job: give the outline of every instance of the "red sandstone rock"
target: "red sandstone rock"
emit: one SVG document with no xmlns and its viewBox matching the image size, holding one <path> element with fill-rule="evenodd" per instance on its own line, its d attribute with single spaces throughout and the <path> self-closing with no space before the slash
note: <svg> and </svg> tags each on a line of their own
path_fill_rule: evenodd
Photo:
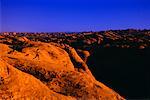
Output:
<svg viewBox="0 0 150 100">
<path fill-rule="evenodd" d="M 123 100 L 123 98 L 118 94 L 100 82 L 96 81 L 96 80 L 88 68 L 86 64 L 80 57 L 77 53 L 75 49 L 67 45 L 60 45 L 53 43 L 46 43 L 29 41 L 24 44 L 24 41 L 20 41 L 25 45 L 17 44 L 1 44 L 0 47 L 0 57 L 5 60 L 5 62 L 1 61 L 0 64 L 1 71 L 0 72 L 0 77 L 2 77 L 1 82 L 1 88 L 0 93 L 1 97 L 10 99 L 11 98 L 17 99 L 26 98 L 41 99 L 39 98 L 58 99 L 70 99 L 93 100 L 107 100 L 105 99 L 114 100 Z M 9 80 L 7 80 L 7 76 Z"/>
</svg>

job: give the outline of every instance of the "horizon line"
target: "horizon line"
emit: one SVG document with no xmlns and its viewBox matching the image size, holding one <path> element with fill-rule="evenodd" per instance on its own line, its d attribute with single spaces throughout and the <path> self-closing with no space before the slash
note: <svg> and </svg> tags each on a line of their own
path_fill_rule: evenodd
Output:
<svg viewBox="0 0 150 100">
<path fill-rule="evenodd" d="M 85 31 L 44 31 L 46 32 L 42 31 L 23 31 L 25 32 L 21 31 L 0 31 L 0 33 L 5 33 L 9 32 L 10 33 L 14 32 L 19 33 L 75 33 L 73 32 L 77 33 L 88 32 L 97 32 L 106 31 L 110 31 L 123 30 L 142 30 L 140 31 L 145 30 L 150 30 L 150 27 L 149 29 L 147 28 L 139 29 L 141 28 L 128 28 L 124 29 L 110 29 L 106 30 L 108 29 L 104 30 L 94 31 L 95 30 Z"/>
</svg>

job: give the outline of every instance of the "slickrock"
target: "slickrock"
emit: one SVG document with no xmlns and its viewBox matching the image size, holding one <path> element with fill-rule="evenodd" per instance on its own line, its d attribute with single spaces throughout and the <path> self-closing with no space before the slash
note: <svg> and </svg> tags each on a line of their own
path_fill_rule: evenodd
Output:
<svg viewBox="0 0 150 100">
<path fill-rule="evenodd" d="M 76 50 L 79 55 L 86 64 L 88 58 L 90 55 L 89 51 L 85 50 L 78 49 Z"/>
<path fill-rule="evenodd" d="M 4 80 L 5 81 L 1 81 L 1 94 L 0 92 L 1 97 L 6 98 L 12 98 L 16 99 L 25 98 L 29 98 L 38 99 L 36 98 L 52 99 L 56 100 L 61 98 L 62 99 L 66 100 L 66 99 L 89 100 L 125 100 L 120 95 L 100 82 L 96 81 L 94 77 L 86 64 L 80 57 L 77 53 L 76 50 L 68 45 L 61 45 L 53 43 L 48 43 L 28 41 L 23 41 L 19 39 L 16 40 L 11 43 L 13 44 L 1 44 L 0 47 L 0 57 L 5 60 L 6 64 L 2 61 L 0 63 L 0 69 L 1 67 L 0 75 Z"/>
<path fill-rule="evenodd" d="M 58 94 L 52 91 L 45 85 L 42 82 L 31 75 L 28 74 L 20 71 L 7 63 L 0 58 L 0 99 L 4 100 L 8 99 L 10 100 L 10 99 L 14 100 L 23 99 L 35 100 L 36 99 L 45 100 L 49 99 L 50 100 L 73 100 L 73 98 L 64 96 L 60 94 Z"/>
<path fill-rule="evenodd" d="M 21 37 L 17 39 L 20 41 L 25 42 L 31 41 L 25 37 Z"/>
</svg>

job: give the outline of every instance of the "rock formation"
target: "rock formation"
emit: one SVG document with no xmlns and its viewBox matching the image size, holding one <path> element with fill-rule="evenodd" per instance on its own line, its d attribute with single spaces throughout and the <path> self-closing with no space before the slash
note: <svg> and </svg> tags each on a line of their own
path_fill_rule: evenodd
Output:
<svg viewBox="0 0 150 100">
<path fill-rule="evenodd" d="M 60 99 L 66 100 L 70 100 L 74 99 L 81 100 L 125 100 L 120 95 L 100 82 L 96 81 L 96 80 L 88 68 L 86 64 L 80 57 L 77 53 L 75 49 L 67 45 L 62 45 L 54 43 L 33 42 L 25 38 L 10 38 L 11 42 L 6 42 L 6 40 L 2 40 L 0 43 L 0 99 L 37 99 L 62 100 Z"/>
<path fill-rule="evenodd" d="M 61 94 L 56 93 L 52 91 L 45 85 L 42 82 L 31 75 L 30 75 L 19 70 L 10 65 L 7 62 L 3 61 L 0 57 L 0 99 L 6 100 L 7 99 L 11 99 L 15 100 L 22 99 L 43 99 L 48 100 L 46 99 L 55 100 L 73 100 L 74 98 L 61 95 Z"/>
</svg>

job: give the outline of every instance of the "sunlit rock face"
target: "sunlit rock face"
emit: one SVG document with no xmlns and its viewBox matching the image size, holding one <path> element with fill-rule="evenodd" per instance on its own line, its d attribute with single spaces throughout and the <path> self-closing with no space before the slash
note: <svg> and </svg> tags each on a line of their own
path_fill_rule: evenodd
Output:
<svg viewBox="0 0 150 100">
<path fill-rule="evenodd" d="M 31 75 L 27 73 L 21 71 L 10 65 L 5 61 L 1 59 L 0 60 L 0 99 L 6 100 L 11 99 L 15 100 L 22 99 L 43 99 L 60 100 L 74 100 L 74 98 L 61 95 L 61 94 L 56 93 L 51 90 L 44 84 L 42 82 Z"/>
<path fill-rule="evenodd" d="M 61 100 L 125 100 L 120 95 L 111 89 L 95 79 L 88 67 L 86 63 L 80 57 L 74 48 L 67 45 L 52 43 L 34 42 L 29 40 L 26 38 L 16 38 L 10 37 L 12 38 L 7 38 L 0 41 L 0 99 L 38 99 Z M 89 56 L 89 53 L 84 51 L 85 57 Z"/>
</svg>

